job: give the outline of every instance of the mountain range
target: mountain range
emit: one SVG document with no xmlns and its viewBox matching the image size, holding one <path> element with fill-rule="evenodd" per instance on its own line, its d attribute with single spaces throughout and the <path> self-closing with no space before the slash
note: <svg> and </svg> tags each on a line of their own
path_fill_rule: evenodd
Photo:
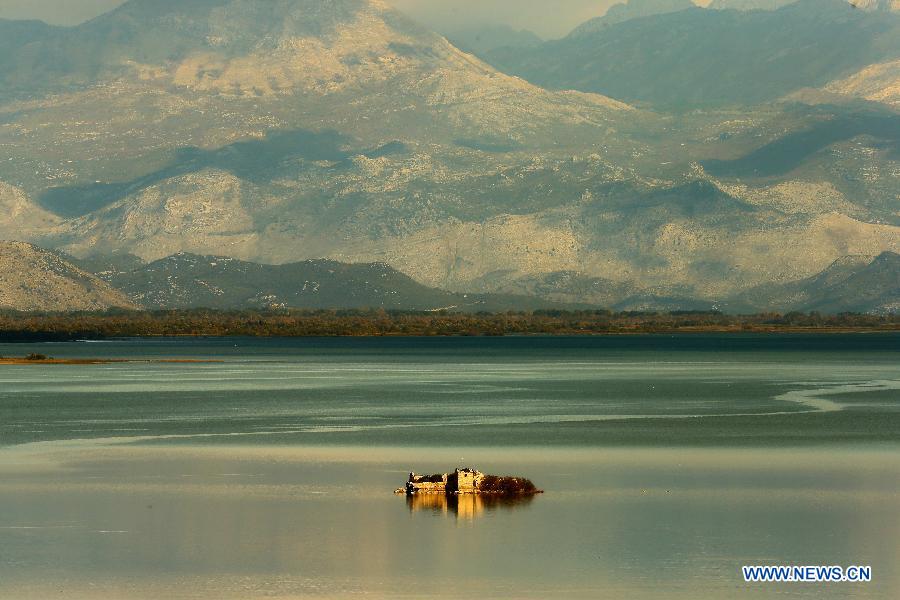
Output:
<svg viewBox="0 0 900 600">
<path fill-rule="evenodd" d="M 586 23 L 566 38 L 529 49 L 500 49 L 484 55 L 492 65 L 548 88 L 601 92 L 626 102 L 681 109 L 717 106 L 753 105 L 775 100 L 805 87 L 819 88 L 884 60 L 900 56 L 900 16 L 889 9 L 861 10 L 844 0 L 798 0 L 779 9 L 766 11 L 708 10 L 696 7 L 689 1 L 655 0 L 642 11 L 624 4 L 618 27 L 609 27 L 606 16 Z"/>
<path fill-rule="evenodd" d="M 460 294 L 427 287 L 383 264 L 344 264 L 322 259 L 282 265 L 267 265 L 218 256 L 203 256 L 181 253 L 148 263 L 128 254 L 76 258 L 23 243 L 0 242 L 0 309 L 27 312 L 95 311 L 112 309 L 179 310 L 202 308 L 225 310 L 325 309 L 385 309 L 410 311 L 495 312 L 546 309 L 610 309 L 620 311 L 721 311 L 735 313 L 807 311 L 893 314 L 900 311 L 900 255 L 886 252 L 876 257 L 846 256 L 815 276 L 801 281 L 763 285 L 717 303 L 689 297 L 647 293 L 573 273 L 560 273 L 539 280 L 521 281 L 502 294 Z"/>
<path fill-rule="evenodd" d="M 80 259 L 20 242 L 0 242 L 0 310 L 40 312 L 102 311 L 112 309 L 143 310 L 180 310 L 201 308 L 224 310 L 329 309 L 387 309 L 411 311 L 493 312 L 555 308 L 581 308 L 585 305 L 566 304 L 525 296 L 490 294 L 457 294 L 426 287 L 383 264 L 345 264 L 324 260 L 312 260 L 294 264 L 266 265 L 217 256 L 201 256 L 182 253 L 147 263 L 130 254 L 95 256 Z"/>
<path fill-rule="evenodd" d="M 782 311 L 784 306 L 802 312 L 815 311 L 827 313 L 854 312 L 858 313 L 893 314 L 900 312 L 900 254 L 887 252 L 875 257 L 849 256 L 836 261 L 820 274 L 804 280 L 779 284 L 770 284 L 747 291 L 734 301 L 727 309 L 734 312 L 751 312 Z"/>
<path fill-rule="evenodd" d="M 527 296 L 475 294 L 457 294 L 427 287 L 382 263 L 366 264 L 346 264 L 325 260 L 313 260 L 281 265 L 267 265 L 218 256 L 203 256 L 181 253 L 145 264 L 132 256 L 119 257 L 115 260 L 72 260 L 86 269 L 96 270 L 96 275 L 127 296 L 134 304 L 150 310 L 205 308 L 225 310 L 244 309 L 345 309 L 378 308 L 414 311 L 446 310 L 464 312 L 520 310 L 559 307 L 560 304 Z"/>
<path fill-rule="evenodd" d="M 841 0 L 802 0 L 774 10 L 712 10 L 659 0 L 654 10 L 633 2 L 557 41 L 498 50 L 494 44 L 463 50 L 376 0 L 199 0 L 189 3 L 131 0 L 104 16 L 67 29 L 34 22 L 0 21 L 0 164 L 0 239 L 21 239 L 77 257 L 134 254 L 144 265 L 174 256 L 230 257 L 238 264 L 378 264 L 407 275 L 420 286 L 452 294 L 535 295 L 546 301 L 611 306 L 691 303 L 718 305 L 749 291 L 814 277 L 844 256 L 900 252 L 898 89 L 900 17 L 885 4 L 857 10 Z"/>
</svg>

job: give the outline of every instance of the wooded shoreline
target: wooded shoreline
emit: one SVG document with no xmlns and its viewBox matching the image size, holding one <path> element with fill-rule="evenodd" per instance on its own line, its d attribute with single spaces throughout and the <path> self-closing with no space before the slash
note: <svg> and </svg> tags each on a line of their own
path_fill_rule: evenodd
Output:
<svg viewBox="0 0 900 600">
<path fill-rule="evenodd" d="M 731 315 L 715 312 L 639 313 L 616 313 L 605 311 L 548 311 L 466 314 L 386 311 L 380 310 L 335 310 L 260 312 L 251 311 L 229 312 L 195 310 L 189 311 L 44 314 L 0 313 L 0 342 L 23 342 L 92 340 L 129 337 L 297 337 L 456 336 L 687 334 L 700 333 L 855 333 L 900 331 L 900 315 L 868 315 L 852 314 L 830 315 L 794 313 L 785 314 Z"/>
</svg>

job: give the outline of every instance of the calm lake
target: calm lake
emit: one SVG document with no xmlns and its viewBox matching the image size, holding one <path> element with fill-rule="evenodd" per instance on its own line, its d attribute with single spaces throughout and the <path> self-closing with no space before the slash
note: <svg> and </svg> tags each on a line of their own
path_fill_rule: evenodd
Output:
<svg viewBox="0 0 900 600">
<path fill-rule="evenodd" d="M 0 344 L 2 357 L 38 352 L 58 358 L 125 358 L 141 362 L 93 365 L 0 365 L 0 598 L 446 598 L 474 594 L 490 598 L 898 598 L 900 584 L 900 335 L 721 335 L 673 336 L 335 339 L 244 339 L 126 340 L 98 343 Z M 393 494 L 411 472 L 440 472 L 463 466 L 532 478 L 546 493 L 512 504 L 477 498 L 409 500 Z M 872 565 L 871 583 L 748 584 L 741 575 L 741 565 Z M 210 362 L 160 363 L 159 359 L 190 359 Z"/>
</svg>

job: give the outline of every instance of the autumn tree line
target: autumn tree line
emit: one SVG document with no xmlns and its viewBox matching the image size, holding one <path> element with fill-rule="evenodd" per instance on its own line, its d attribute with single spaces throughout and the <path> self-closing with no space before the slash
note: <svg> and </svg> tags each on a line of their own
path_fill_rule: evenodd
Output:
<svg viewBox="0 0 900 600">
<path fill-rule="evenodd" d="M 0 312 L 0 341 L 99 339 L 121 337 L 204 336 L 295 337 L 313 336 L 454 336 L 567 335 L 701 332 L 879 331 L 900 331 L 900 315 L 792 313 L 784 314 L 731 315 L 718 312 L 635 312 L 538 310 L 530 312 L 474 313 L 363 310 L 212 311 L 201 310 L 139 312 L 113 311 L 94 313 L 37 314 L 30 313 Z"/>
</svg>

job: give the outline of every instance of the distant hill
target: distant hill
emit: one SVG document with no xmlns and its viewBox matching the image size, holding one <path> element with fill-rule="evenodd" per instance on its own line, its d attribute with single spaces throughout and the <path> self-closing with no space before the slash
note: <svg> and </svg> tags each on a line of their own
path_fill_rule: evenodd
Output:
<svg viewBox="0 0 900 600">
<path fill-rule="evenodd" d="M 525 310 L 559 305 L 533 298 L 514 296 L 457 294 L 427 287 L 384 264 L 347 264 L 326 260 L 313 260 L 281 265 L 266 265 L 218 256 L 204 256 L 182 253 L 128 270 L 121 268 L 130 261 L 125 257 L 90 261 L 94 268 L 103 269 L 97 274 L 129 296 L 134 303 L 149 309 L 181 309 L 194 308 L 235 309 L 292 308 L 377 308 L 411 310 L 435 310 L 444 309 L 468 311 Z"/>
<path fill-rule="evenodd" d="M 26 243 L 16 242 L 0 242 L 0 309 L 23 311 L 59 312 L 66 311 L 97 311 L 115 307 L 134 308 L 134 304 L 107 283 L 67 261 L 57 254 Z"/>
<path fill-rule="evenodd" d="M 458 30 L 442 32 L 454 45 L 464 51 L 476 54 L 480 54 L 502 48 L 528 48 L 538 46 L 544 41 L 537 34 L 528 30 L 518 30 L 505 25 L 488 25 L 465 30 Z"/>
<path fill-rule="evenodd" d="M 605 28 L 637 18 L 680 11 L 696 7 L 692 0 L 628 0 L 622 3 L 611 6 L 603 16 L 592 19 L 584 23 L 571 32 L 570 37 L 577 37 L 603 31 Z"/>
<path fill-rule="evenodd" d="M 706 7 L 710 9 L 723 10 L 729 9 L 746 11 L 751 10 L 776 10 L 784 6 L 797 2 L 799 0 L 713 0 Z M 900 0 L 846 0 L 846 2 L 859 9 L 874 11 L 881 11 L 900 10 Z"/>
<path fill-rule="evenodd" d="M 661 107 L 690 108 L 730 105 L 752 105 L 777 99 L 803 87 L 819 87 L 871 65 L 900 57 L 900 15 L 889 11 L 857 10 L 844 0 L 800 0 L 774 11 L 709 10 L 696 8 L 630 20 L 591 31 L 582 28 L 563 40 L 548 42 L 536 48 L 518 51 L 498 50 L 484 57 L 496 67 L 545 87 L 602 93 L 626 102 L 642 102 Z"/>
<path fill-rule="evenodd" d="M 850 256 L 837 261 L 819 275 L 799 281 L 782 284 L 769 284 L 752 289 L 730 302 L 727 308 L 728 312 L 753 312 L 775 310 L 782 312 L 787 310 L 814 311 L 825 313 L 855 312 L 860 313 L 900 313 L 900 253 L 886 252 L 876 257 Z"/>
<path fill-rule="evenodd" d="M 726 10 L 730 9 L 746 11 L 751 10 L 774 10 L 793 3 L 798 0 L 713 0 L 707 6 L 708 9 L 721 10 Z"/>
</svg>

